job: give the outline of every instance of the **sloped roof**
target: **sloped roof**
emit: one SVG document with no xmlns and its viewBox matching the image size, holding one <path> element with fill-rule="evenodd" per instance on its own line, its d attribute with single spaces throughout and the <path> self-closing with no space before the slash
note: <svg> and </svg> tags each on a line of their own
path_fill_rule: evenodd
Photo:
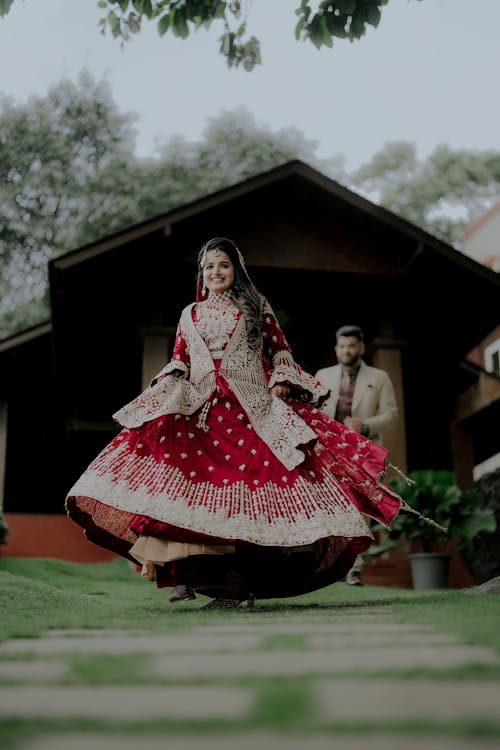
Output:
<svg viewBox="0 0 500 750">
<path fill-rule="evenodd" d="M 50 321 L 46 321 L 37 325 L 14 334 L 0 341 L 0 354 L 7 351 L 15 349 L 52 332 L 52 326 Z"/>
<path fill-rule="evenodd" d="M 320 189 L 326 198 L 336 204 L 343 203 L 352 210 L 370 217 L 415 243 L 419 247 L 428 249 L 453 264 L 457 264 L 477 275 L 494 279 L 496 274 L 449 245 L 411 223 L 343 186 L 300 160 L 292 160 L 280 166 L 204 197 L 111 235 L 101 240 L 73 251 L 49 262 L 56 270 L 62 271 L 87 260 L 106 253 L 124 244 L 161 230 L 168 236 L 176 224 L 187 219 L 194 219 L 200 214 L 236 199 L 256 192 L 263 188 L 295 180 L 299 180 Z"/>
</svg>

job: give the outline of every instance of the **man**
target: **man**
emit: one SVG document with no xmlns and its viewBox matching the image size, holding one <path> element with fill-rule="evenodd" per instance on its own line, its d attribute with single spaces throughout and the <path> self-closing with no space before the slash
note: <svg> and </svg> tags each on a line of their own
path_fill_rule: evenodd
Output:
<svg viewBox="0 0 500 750">
<path fill-rule="evenodd" d="M 398 409 L 393 385 L 387 373 L 383 370 L 366 365 L 362 358 L 365 350 L 363 329 L 353 325 L 345 325 L 337 330 L 335 351 L 338 361 L 337 365 L 317 370 L 316 377 L 319 381 L 330 389 L 330 396 L 323 406 L 325 412 L 349 428 L 377 442 L 381 442 L 380 434 L 396 424 L 398 417 Z M 352 568 L 347 575 L 345 581 L 354 585 L 362 585 L 361 572 L 363 561 L 359 555 Z"/>
</svg>

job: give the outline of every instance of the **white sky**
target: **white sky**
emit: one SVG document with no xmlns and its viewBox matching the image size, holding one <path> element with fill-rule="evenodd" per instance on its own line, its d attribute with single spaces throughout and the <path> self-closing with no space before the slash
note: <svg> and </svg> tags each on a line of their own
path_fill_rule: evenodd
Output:
<svg viewBox="0 0 500 750">
<path fill-rule="evenodd" d="M 208 119 L 226 110 L 245 105 L 259 123 L 275 130 L 294 125 L 308 138 L 319 141 L 318 156 L 327 157 L 344 154 L 348 171 L 365 162 L 389 140 L 414 141 L 422 158 L 440 143 L 471 149 L 499 148 L 500 102 L 498 80 L 500 68 L 500 0 L 391 0 L 383 10 L 381 24 L 355 43 L 336 39 L 333 49 L 316 50 L 310 43 L 296 42 L 293 32 L 299 0 L 250 0 L 249 30 L 262 40 L 263 66 L 251 73 L 227 68 L 224 58 L 217 53 L 220 24 L 208 32 L 201 30 L 184 41 L 169 36 L 160 38 L 154 25 L 146 24 L 142 33 L 124 47 L 108 33 L 102 37 L 97 26 L 101 13 L 96 0 L 16 0 L 10 13 L 0 21 L 0 91 L 23 103 L 31 93 L 41 95 L 64 77 L 76 81 L 81 68 L 87 68 L 96 80 L 107 80 L 120 112 L 134 111 L 139 114 L 136 154 L 140 156 L 155 155 L 155 140 L 181 133 L 190 140 L 199 140 Z"/>
</svg>

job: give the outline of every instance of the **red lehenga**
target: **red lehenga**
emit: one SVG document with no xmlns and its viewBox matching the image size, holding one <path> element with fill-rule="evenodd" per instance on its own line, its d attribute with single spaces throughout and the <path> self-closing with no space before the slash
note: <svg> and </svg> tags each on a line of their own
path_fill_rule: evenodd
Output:
<svg viewBox="0 0 500 750">
<path fill-rule="evenodd" d="M 91 464 L 68 494 L 66 505 L 69 516 L 83 527 L 89 540 L 143 565 L 143 575 L 161 587 L 184 584 L 215 597 L 238 589 L 242 598 L 252 594 L 259 598 L 292 596 L 320 588 L 344 577 L 357 555 L 371 545 L 373 538 L 363 513 L 388 526 L 405 503 L 383 482 L 389 453 L 381 446 L 337 423 L 319 409 L 328 392 L 293 361 L 290 349 L 268 303 L 264 300 L 261 340 L 257 349 L 248 345 L 245 322 L 227 291 L 185 308 L 179 325 L 172 359 L 144 393 L 113 416 L 124 427 Z M 270 394 L 271 386 L 282 381 L 290 384 L 290 397 L 285 403 Z"/>
</svg>

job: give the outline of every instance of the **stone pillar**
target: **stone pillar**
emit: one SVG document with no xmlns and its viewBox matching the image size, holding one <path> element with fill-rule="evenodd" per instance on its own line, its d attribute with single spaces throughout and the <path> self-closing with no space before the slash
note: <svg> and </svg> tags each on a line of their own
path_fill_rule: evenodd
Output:
<svg viewBox="0 0 500 750">
<path fill-rule="evenodd" d="M 378 338 L 373 341 L 370 347 L 372 365 L 387 372 L 394 386 L 399 413 L 399 418 L 397 424 L 382 436 L 383 445 L 391 452 L 390 461 L 406 473 L 408 468 L 405 412 L 404 407 L 404 388 L 402 366 L 402 355 L 401 351 L 407 342 L 390 339 L 384 339 Z"/>
<path fill-rule="evenodd" d="M 153 327 L 141 329 L 143 341 L 142 372 L 142 390 L 148 386 L 152 379 L 165 365 L 169 360 L 176 331 L 175 327 L 169 326 L 167 327 Z"/>
<path fill-rule="evenodd" d="M 456 482 L 460 489 L 464 491 L 472 486 L 473 482 L 473 473 L 475 461 L 473 440 L 470 434 L 459 420 L 456 419 L 450 423 L 450 438 L 453 468 L 456 476 Z"/>
</svg>

